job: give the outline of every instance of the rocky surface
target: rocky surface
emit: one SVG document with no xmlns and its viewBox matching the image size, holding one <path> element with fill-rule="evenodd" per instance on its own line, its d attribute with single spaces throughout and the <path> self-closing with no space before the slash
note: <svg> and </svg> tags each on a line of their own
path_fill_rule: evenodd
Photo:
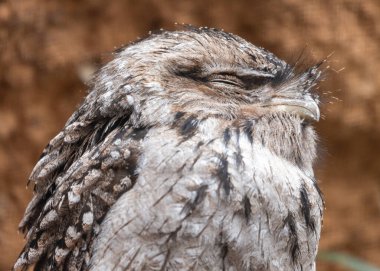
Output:
<svg viewBox="0 0 380 271">
<path fill-rule="evenodd" d="M 217 27 L 239 35 L 256 44 L 265 47 L 285 59 L 294 62 L 303 50 L 306 59 L 322 59 L 328 56 L 329 71 L 320 89 L 324 102 L 323 110 L 324 120 L 317 125 L 321 140 L 321 158 L 317 170 L 326 199 L 325 219 L 320 249 L 343 251 L 380 265 L 380 184 L 380 76 L 376 76 L 380 68 L 380 5 L 377 0 L 357 1 L 352 0 L 320 1 L 285 0 L 253 1 L 168 1 L 124 1 L 120 0 L 110 1 L 95 0 L 73 1 L 12 0 L 0 2 L 0 270 L 9 269 L 23 244 L 23 236 L 17 233 L 17 225 L 31 196 L 32 189 L 25 190 L 27 178 L 42 149 L 49 139 L 59 131 L 67 119 L 86 94 L 85 82 L 99 65 L 109 60 L 113 49 L 153 30 L 161 28 L 174 29 L 174 22 Z M 343 270 L 319 261 L 319 270 Z"/>
</svg>

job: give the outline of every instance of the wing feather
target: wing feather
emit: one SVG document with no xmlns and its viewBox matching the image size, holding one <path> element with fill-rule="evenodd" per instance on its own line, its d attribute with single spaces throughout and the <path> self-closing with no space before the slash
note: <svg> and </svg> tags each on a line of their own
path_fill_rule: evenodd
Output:
<svg viewBox="0 0 380 271">
<path fill-rule="evenodd" d="M 35 195 L 27 208 L 19 227 L 26 235 L 27 242 L 14 267 L 18 270 L 26 270 L 29 266 L 35 264 L 35 270 L 61 270 L 67 268 L 78 270 L 84 267 L 89 259 L 90 246 L 101 221 L 110 207 L 120 195 L 132 187 L 136 178 L 135 173 L 136 161 L 140 153 L 139 148 L 142 137 L 136 137 L 136 133 L 140 133 L 146 129 L 133 127 L 130 120 L 132 105 L 128 103 L 126 93 L 118 90 L 108 92 L 98 86 L 101 91 L 96 90 L 90 93 L 82 105 L 67 122 L 64 129 L 46 146 L 38 162 L 30 175 L 29 182 L 33 182 Z M 115 102 L 105 102 L 106 97 Z"/>
</svg>

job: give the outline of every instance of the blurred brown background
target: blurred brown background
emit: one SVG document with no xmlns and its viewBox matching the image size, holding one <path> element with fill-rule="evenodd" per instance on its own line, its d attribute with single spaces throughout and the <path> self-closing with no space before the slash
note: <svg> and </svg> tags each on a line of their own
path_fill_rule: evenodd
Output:
<svg viewBox="0 0 380 271">
<path fill-rule="evenodd" d="M 320 250 L 331 250 L 345 252 L 380 266 L 380 76 L 376 76 L 380 70 L 380 4 L 378 0 L 357 1 L 353 0 L 319 1 L 290 0 L 250 1 L 137 1 L 76 0 L 66 1 L 20 0 L 0 1 L 0 271 L 9 269 L 23 244 L 23 236 L 17 233 L 17 225 L 31 196 L 31 189 L 25 190 L 27 178 L 45 144 L 59 131 L 86 93 L 84 82 L 93 69 L 110 58 L 110 53 L 114 48 L 160 28 L 174 29 L 174 22 L 221 28 L 239 35 L 252 42 L 268 49 L 283 58 L 292 60 L 306 47 L 306 54 L 315 59 L 322 59 L 334 52 L 328 63 L 331 67 L 327 79 L 321 86 L 321 93 L 331 91 L 329 95 L 322 95 L 326 101 L 323 107 L 324 118 L 317 127 L 321 140 L 322 158 L 316 171 L 326 198 L 326 210 Z M 319 270 L 346 270 L 318 261 Z"/>
</svg>

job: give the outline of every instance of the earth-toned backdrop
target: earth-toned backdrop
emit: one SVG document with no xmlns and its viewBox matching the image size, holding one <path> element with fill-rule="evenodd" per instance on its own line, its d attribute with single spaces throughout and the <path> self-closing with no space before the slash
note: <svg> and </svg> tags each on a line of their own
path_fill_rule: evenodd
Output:
<svg viewBox="0 0 380 271">
<path fill-rule="evenodd" d="M 380 2 L 376 0 L 357 1 L 353 0 L 316 0 L 208 1 L 198 0 L 190 1 L 148 0 L 142 1 L 70 0 L 66 1 L 20 0 L 0 1 L 0 270 L 9 270 L 23 244 L 23 236 L 17 232 L 17 225 L 32 194 L 32 187 L 25 189 L 28 175 L 46 143 L 59 131 L 86 94 L 85 82 L 97 67 L 112 57 L 111 53 L 115 48 L 160 28 L 175 29 L 174 22 L 215 27 L 237 34 L 254 43 L 268 49 L 283 58 L 292 61 L 303 51 L 310 59 L 319 60 L 331 55 L 328 59 L 329 71 L 319 90 L 323 99 L 323 120 L 316 125 L 320 136 L 320 160 L 317 165 L 317 175 L 325 195 L 326 209 L 320 249 L 345 252 L 380 266 L 380 75 Z M 318 261 L 319 270 L 346 270 L 322 261 Z"/>
</svg>

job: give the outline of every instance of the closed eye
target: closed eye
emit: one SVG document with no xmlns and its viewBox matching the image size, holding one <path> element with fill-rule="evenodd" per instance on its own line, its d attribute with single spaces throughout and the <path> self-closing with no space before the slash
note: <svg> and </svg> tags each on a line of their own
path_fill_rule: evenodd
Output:
<svg viewBox="0 0 380 271">
<path fill-rule="evenodd" d="M 195 65 L 183 66 L 174 66 L 177 68 L 173 71 L 176 75 L 207 83 L 213 84 L 217 87 L 221 87 L 238 88 L 246 90 L 251 90 L 265 85 L 272 82 L 274 79 L 275 75 L 271 73 L 267 73 L 259 71 L 247 69 L 240 69 L 232 71 L 228 70 L 216 71 L 207 74 L 205 71 L 208 69 L 202 69 L 200 65 L 193 64 Z"/>
<path fill-rule="evenodd" d="M 242 80 L 236 76 L 235 75 L 225 74 L 214 74 L 210 76 L 209 75 L 208 82 L 213 83 L 222 84 L 235 87 L 244 88 L 245 86 Z"/>
<path fill-rule="evenodd" d="M 213 83 L 218 83 L 227 84 L 229 85 L 241 87 L 241 85 L 234 81 L 222 79 L 214 79 L 209 81 Z"/>
</svg>

